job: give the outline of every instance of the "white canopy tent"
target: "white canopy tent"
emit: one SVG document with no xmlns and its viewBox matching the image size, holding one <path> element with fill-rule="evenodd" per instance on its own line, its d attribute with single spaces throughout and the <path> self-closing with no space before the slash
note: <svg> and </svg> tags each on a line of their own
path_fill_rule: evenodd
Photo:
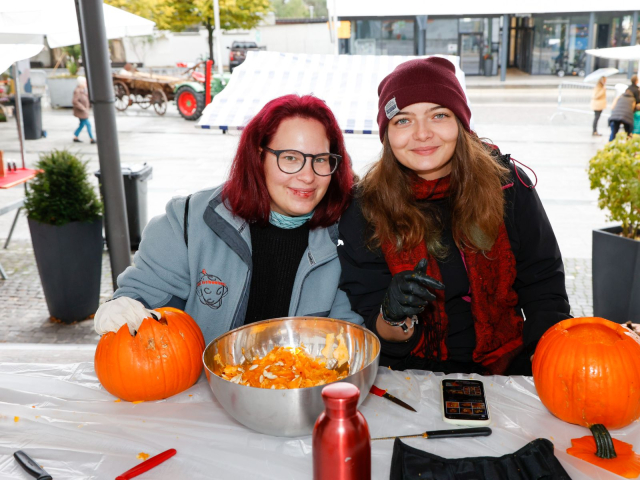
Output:
<svg viewBox="0 0 640 480">
<path fill-rule="evenodd" d="M 79 30 L 74 0 L 21 0 L 16 2 L 0 1 L 0 33 L 7 34 L 42 34 L 47 36 L 48 45 L 52 48 L 80 44 Z M 108 5 L 103 4 L 106 32 L 108 39 L 130 36 L 152 35 L 155 23 L 151 21 Z"/>
<path fill-rule="evenodd" d="M 0 72 L 3 72 L 16 62 L 21 60 L 30 58 L 38 54 L 44 46 L 40 44 L 0 44 Z"/>
<path fill-rule="evenodd" d="M 346 133 L 378 134 L 377 118 L 378 106 L 377 90 L 379 82 L 399 64 L 420 57 L 400 56 L 292 54 L 275 52 L 250 51 L 244 63 L 235 69 L 228 84 L 205 109 L 197 126 L 205 129 L 242 130 L 253 116 L 270 100 L 286 94 L 312 94 L 325 101 L 332 110 L 342 130 Z M 441 56 L 452 62 L 456 68 L 456 75 L 466 93 L 464 72 L 459 68 L 459 56 Z"/>
<path fill-rule="evenodd" d="M 131 261 L 125 199 L 116 129 L 114 99 L 107 39 L 152 34 L 155 23 L 104 4 L 102 0 L 18 0 L 14 2 L 0 0 L 0 33 L 11 40 L 13 34 L 16 41 L 6 43 L 22 43 L 21 38 L 35 34 L 46 35 L 50 48 L 82 43 L 85 68 L 89 83 L 89 88 L 99 142 L 98 153 L 104 188 L 105 213 L 107 222 L 106 235 L 109 246 L 113 283 L 115 288 L 117 276 L 129 266 Z M 20 99 L 18 91 L 16 97 L 16 112 L 21 144 L 21 149 L 24 165 L 24 152 L 20 113 Z M 17 67 L 14 67 L 14 76 L 17 76 Z"/>
<path fill-rule="evenodd" d="M 638 61 L 639 71 L 640 74 L 640 45 L 595 49 L 590 49 L 586 50 L 587 54 L 597 57 L 630 61 Z"/>
</svg>

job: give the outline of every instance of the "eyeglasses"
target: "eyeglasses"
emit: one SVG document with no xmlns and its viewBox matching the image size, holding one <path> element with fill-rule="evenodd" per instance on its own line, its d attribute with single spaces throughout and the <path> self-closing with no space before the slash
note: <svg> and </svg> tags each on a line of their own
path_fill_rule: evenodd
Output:
<svg viewBox="0 0 640 480">
<path fill-rule="evenodd" d="M 311 163 L 312 169 L 317 176 L 328 176 L 335 172 L 342 158 L 340 155 L 328 153 L 312 154 L 306 154 L 296 150 L 274 150 L 265 146 L 265 149 L 275 155 L 279 169 L 284 173 L 291 174 L 297 173 L 303 169 L 305 165 L 307 157 L 311 157 Z"/>
</svg>

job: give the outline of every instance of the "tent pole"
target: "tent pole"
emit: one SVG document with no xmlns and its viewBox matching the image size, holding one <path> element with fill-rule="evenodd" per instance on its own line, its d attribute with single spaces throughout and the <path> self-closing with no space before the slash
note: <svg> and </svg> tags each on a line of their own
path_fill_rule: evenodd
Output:
<svg viewBox="0 0 640 480">
<path fill-rule="evenodd" d="M 22 164 L 22 168 L 26 168 L 25 159 L 25 154 L 24 141 L 25 143 L 23 124 L 23 115 L 21 101 L 20 89 L 19 80 L 18 63 L 17 62 L 13 64 L 13 72 L 15 91 L 15 115 L 17 123 L 20 147 L 21 158 Z"/>
<path fill-rule="evenodd" d="M 84 50 L 85 54 L 85 68 L 93 96 L 94 112 L 98 142 L 98 153 L 104 196 L 106 223 L 106 234 L 109 250 L 112 273 L 113 289 L 117 288 L 116 278 L 131 264 L 130 245 L 124 189 L 121 170 L 114 102 L 115 101 L 106 33 L 102 0 L 81 0 L 75 4 L 78 11 L 79 28 L 86 43 Z"/>
</svg>

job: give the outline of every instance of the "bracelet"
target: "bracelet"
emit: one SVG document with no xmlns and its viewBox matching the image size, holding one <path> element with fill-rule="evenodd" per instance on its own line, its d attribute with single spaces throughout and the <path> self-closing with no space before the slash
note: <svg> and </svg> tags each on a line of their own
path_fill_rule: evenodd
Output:
<svg viewBox="0 0 640 480">
<path fill-rule="evenodd" d="M 405 333 L 410 329 L 414 327 L 418 322 L 418 317 L 415 315 L 409 317 L 411 321 L 411 325 L 409 327 L 406 323 L 406 319 L 398 322 L 393 321 L 389 320 L 385 317 L 383 309 L 381 304 L 380 310 L 380 314 L 383 320 L 389 325 L 394 327 L 399 326 L 402 328 Z"/>
</svg>

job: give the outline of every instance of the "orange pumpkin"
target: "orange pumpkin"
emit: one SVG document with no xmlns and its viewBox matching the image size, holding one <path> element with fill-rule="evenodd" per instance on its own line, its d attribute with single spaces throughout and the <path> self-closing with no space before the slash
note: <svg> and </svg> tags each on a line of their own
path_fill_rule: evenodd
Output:
<svg viewBox="0 0 640 480">
<path fill-rule="evenodd" d="M 619 324 L 600 318 L 586 317 L 565 320 L 552 327 L 543 335 L 536 348 L 533 360 L 533 377 L 540 400 L 555 416 L 567 422 L 584 426 L 589 428 L 596 424 L 601 424 L 608 428 L 615 429 L 624 427 L 640 417 L 640 337 Z"/>
<path fill-rule="evenodd" d="M 130 401 L 147 401 L 163 399 L 182 392 L 194 384 L 199 377 L 203 368 L 202 357 L 205 345 L 203 336 L 199 327 L 187 313 L 174 308 L 165 307 L 155 310 L 161 314 L 161 319 L 145 318 L 135 336 L 131 335 L 126 324 L 121 327 L 117 333 L 110 332 L 102 336 L 97 347 L 94 362 L 98 379 L 107 391 L 118 398 Z"/>
</svg>

